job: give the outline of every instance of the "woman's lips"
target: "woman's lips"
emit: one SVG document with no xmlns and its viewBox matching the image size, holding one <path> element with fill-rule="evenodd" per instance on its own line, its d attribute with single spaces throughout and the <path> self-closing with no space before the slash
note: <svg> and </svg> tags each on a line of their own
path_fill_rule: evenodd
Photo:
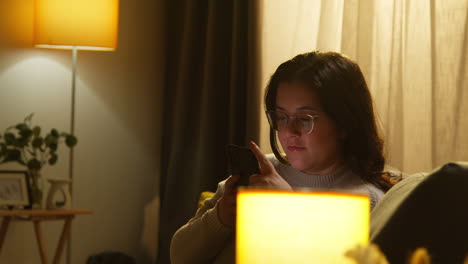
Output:
<svg viewBox="0 0 468 264">
<path fill-rule="evenodd" d="M 287 149 L 292 152 L 299 151 L 304 149 L 304 147 L 294 146 L 288 146 Z"/>
</svg>

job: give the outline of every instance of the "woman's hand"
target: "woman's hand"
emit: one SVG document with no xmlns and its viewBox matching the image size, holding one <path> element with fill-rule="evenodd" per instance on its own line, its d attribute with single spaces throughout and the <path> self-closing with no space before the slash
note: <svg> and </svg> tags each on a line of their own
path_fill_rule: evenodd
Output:
<svg viewBox="0 0 468 264">
<path fill-rule="evenodd" d="M 259 163 L 260 167 L 260 174 L 254 174 L 249 177 L 249 185 L 254 186 L 262 186 L 277 189 L 292 190 L 291 186 L 277 173 L 273 165 L 261 151 L 255 143 L 250 141 L 249 146 Z M 237 188 L 236 184 L 241 176 L 238 175 L 232 175 L 226 182 L 223 196 L 220 199 L 218 203 L 218 217 L 222 224 L 229 227 L 235 227 L 236 221 L 236 202 Z"/>
<path fill-rule="evenodd" d="M 279 175 L 271 162 L 266 157 L 261 151 L 257 145 L 252 141 L 250 141 L 249 146 L 259 163 L 260 167 L 260 174 L 254 174 L 250 176 L 249 181 L 249 185 L 256 186 L 263 186 L 270 187 L 275 189 L 292 190 L 291 186 Z"/>
<path fill-rule="evenodd" d="M 228 178 L 225 184 L 223 196 L 220 199 L 218 203 L 218 217 L 222 224 L 229 227 L 234 227 L 236 220 L 236 196 L 237 192 L 236 188 L 236 184 L 240 177 L 239 175 L 233 175 Z"/>
</svg>

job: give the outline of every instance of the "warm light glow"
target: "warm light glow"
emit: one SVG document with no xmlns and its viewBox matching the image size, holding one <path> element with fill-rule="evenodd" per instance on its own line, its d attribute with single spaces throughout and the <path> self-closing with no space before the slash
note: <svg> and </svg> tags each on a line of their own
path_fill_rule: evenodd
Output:
<svg viewBox="0 0 468 264">
<path fill-rule="evenodd" d="M 78 49 L 95 50 L 115 50 L 117 46 L 118 6 L 118 0 L 35 0 L 34 45 L 38 47 L 65 49 L 70 49 L 75 45 Z"/>
<path fill-rule="evenodd" d="M 354 263 L 344 256 L 344 252 L 358 244 L 366 245 L 368 241 L 370 203 L 367 195 L 326 192 L 301 192 L 245 189 L 239 191 L 237 198 L 236 262 L 240 264 L 252 263 L 328 263 Z"/>
</svg>

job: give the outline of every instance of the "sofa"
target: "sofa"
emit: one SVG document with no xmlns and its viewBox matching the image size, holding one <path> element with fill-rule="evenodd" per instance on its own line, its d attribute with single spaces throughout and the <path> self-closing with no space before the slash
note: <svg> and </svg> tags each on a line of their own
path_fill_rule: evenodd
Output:
<svg viewBox="0 0 468 264">
<path fill-rule="evenodd" d="M 468 253 L 468 162 L 456 162 L 446 164 L 429 173 L 421 173 L 410 175 L 390 189 L 371 213 L 371 219 L 370 238 L 371 242 L 377 244 L 390 263 L 407 263 L 408 258 L 415 249 L 422 247 L 428 250 L 432 264 L 439 263 L 443 264 L 462 263 Z"/>
</svg>

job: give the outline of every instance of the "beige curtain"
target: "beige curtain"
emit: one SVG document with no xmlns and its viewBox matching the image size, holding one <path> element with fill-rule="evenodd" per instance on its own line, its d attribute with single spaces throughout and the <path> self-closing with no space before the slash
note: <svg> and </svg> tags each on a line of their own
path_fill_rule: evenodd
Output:
<svg viewBox="0 0 468 264">
<path fill-rule="evenodd" d="M 388 163 L 406 172 L 428 171 L 433 168 L 449 161 L 468 160 L 468 117 L 464 115 L 468 110 L 468 59 L 467 55 L 468 27 L 468 0 L 330 0 L 302 1 L 296 0 L 297 5 L 314 5 L 320 12 L 319 19 L 309 16 L 312 25 L 297 23 L 298 27 L 308 27 L 312 42 L 310 49 L 333 50 L 342 52 L 354 59 L 361 65 L 371 90 L 387 146 Z M 262 138 L 267 137 L 266 133 L 263 129 Z M 299 17 L 304 16 L 297 11 Z M 264 47 L 269 43 L 263 42 Z M 269 14 L 263 13 L 268 18 Z"/>
</svg>

